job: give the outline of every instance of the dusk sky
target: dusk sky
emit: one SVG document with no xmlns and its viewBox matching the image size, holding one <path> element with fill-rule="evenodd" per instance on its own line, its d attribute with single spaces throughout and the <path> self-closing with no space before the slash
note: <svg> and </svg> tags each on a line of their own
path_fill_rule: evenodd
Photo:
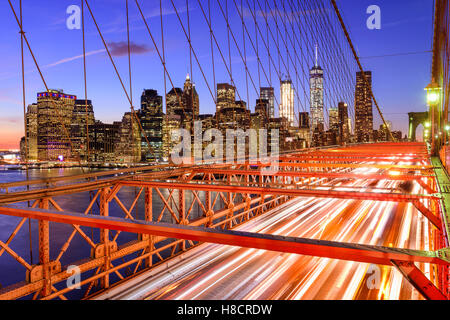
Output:
<svg viewBox="0 0 450 320">
<path fill-rule="evenodd" d="M 407 112 L 426 110 L 424 87 L 430 82 L 431 52 L 432 40 L 432 0 L 338 0 L 339 6 L 365 69 L 373 71 L 373 85 L 374 93 L 387 119 L 393 122 L 393 129 L 407 133 L 408 121 Z M 24 29 L 48 84 L 51 89 L 61 89 L 84 99 L 82 44 L 81 30 L 69 30 L 66 25 L 67 14 L 66 9 L 71 5 L 81 5 L 79 0 L 23 0 L 24 20 Z M 24 133 L 22 97 L 19 29 L 7 1 L 0 1 L 0 19 L 2 44 L 0 48 L 0 148 L 18 148 L 20 138 Z M 96 119 L 106 122 L 118 121 L 129 108 L 129 104 L 111 65 L 91 18 L 86 11 L 86 29 L 88 96 L 93 102 Z M 132 61 L 134 106 L 139 107 L 139 100 L 143 89 L 157 89 L 160 95 L 164 95 L 164 84 L 161 63 L 138 12 L 134 1 L 130 1 L 131 38 L 134 50 Z M 99 25 L 112 51 L 120 73 L 128 90 L 128 61 L 124 44 L 126 40 L 125 0 L 90 0 L 90 4 Z M 168 70 L 176 87 L 181 87 L 189 70 L 189 52 L 186 40 L 170 1 L 163 2 L 164 32 Z M 208 79 L 212 84 L 209 32 L 197 1 L 190 0 L 192 42 Z M 30 56 L 26 50 L 25 68 L 26 78 L 26 105 L 36 102 L 36 92 L 46 91 Z M 215 113 L 215 108 L 213 100 L 199 69 L 194 62 L 193 77 L 200 96 L 200 113 Z M 160 46 L 160 28 L 159 1 L 141 1 L 141 7 Z M 234 76 L 243 99 L 247 101 L 245 89 L 245 70 L 236 49 L 232 49 L 232 65 Z M 226 53 L 226 29 L 224 20 L 215 1 L 211 0 L 214 4 L 212 12 L 216 33 L 222 48 Z M 366 10 L 369 5 L 378 5 L 381 9 L 381 30 L 369 30 L 366 26 L 367 15 Z M 229 82 L 229 78 L 216 51 L 217 71 L 216 82 Z M 176 0 L 175 5 L 186 23 L 186 0 Z M 249 68 L 254 71 L 257 64 L 255 54 L 247 48 Z M 230 0 L 231 23 L 240 24 L 239 16 Z M 251 89 L 249 106 L 253 111 L 256 93 Z M 379 127 L 380 121 L 376 116 L 375 127 Z M 19 1 L 12 0 L 17 10 Z M 251 17 L 247 14 L 248 24 L 252 23 Z M 304 48 L 312 53 L 315 48 Z M 308 67 L 312 66 L 313 61 L 309 61 Z M 168 81 L 167 92 L 171 88 Z"/>
</svg>

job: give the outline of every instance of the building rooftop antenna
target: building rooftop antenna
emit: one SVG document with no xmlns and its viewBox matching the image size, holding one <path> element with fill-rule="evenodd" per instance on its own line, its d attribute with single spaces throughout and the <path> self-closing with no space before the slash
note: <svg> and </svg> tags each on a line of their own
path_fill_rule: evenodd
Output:
<svg viewBox="0 0 450 320">
<path fill-rule="evenodd" d="M 316 42 L 315 49 L 315 67 L 318 67 L 318 46 Z"/>
</svg>

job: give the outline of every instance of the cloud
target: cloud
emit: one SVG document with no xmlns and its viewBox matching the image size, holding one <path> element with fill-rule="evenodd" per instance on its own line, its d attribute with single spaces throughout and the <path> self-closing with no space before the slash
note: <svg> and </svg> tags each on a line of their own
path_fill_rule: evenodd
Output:
<svg viewBox="0 0 450 320">
<path fill-rule="evenodd" d="M 56 62 L 45 65 L 43 68 L 48 68 L 52 67 L 69 62 L 83 58 L 83 54 L 79 55 L 62 59 L 57 61 Z M 86 53 L 86 56 L 90 56 L 105 52 L 107 50 L 103 49 L 98 49 L 100 50 L 91 51 Z"/>
<path fill-rule="evenodd" d="M 430 20 L 430 17 L 426 16 L 421 16 L 423 17 L 417 17 L 417 18 L 401 20 L 387 23 L 382 23 L 382 28 L 386 28 L 395 27 L 404 24 L 412 24 L 416 22 L 421 22 L 425 21 Z"/>
<path fill-rule="evenodd" d="M 73 61 L 78 60 L 83 58 L 83 54 L 79 54 L 81 55 L 78 55 L 66 58 L 41 66 L 42 70 L 51 68 L 63 64 Z M 20 76 L 20 73 L 16 72 L 11 72 L 9 73 L 1 73 L 0 76 L 0 80 L 5 80 L 19 76 Z M 86 56 L 91 56 L 106 52 L 106 50 L 104 49 L 98 49 L 100 50 L 89 51 L 91 52 L 86 52 Z M 30 74 L 37 72 L 37 71 L 34 65 L 33 66 L 33 67 L 25 71 L 25 75 Z M 1 94 L 0 97 L 1 99 Z"/>
<path fill-rule="evenodd" d="M 329 10 L 328 8 L 323 9 L 321 8 L 317 8 L 304 10 L 292 11 L 285 11 L 278 8 L 271 8 L 267 10 L 256 9 L 256 10 L 244 7 L 242 11 L 243 17 L 247 19 L 253 19 L 254 17 L 259 18 L 263 18 L 269 20 L 279 19 L 282 21 L 287 21 L 294 22 L 298 20 L 298 16 L 313 16 L 325 14 L 325 12 Z"/>
<path fill-rule="evenodd" d="M 113 22 L 104 26 L 109 28 L 102 31 L 103 35 L 108 34 L 123 33 L 128 31 L 124 23 L 126 16 L 121 16 Z M 130 31 L 146 30 L 146 28 L 142 21 L 142 17 L 139 12 L 137 14 L 130 16 Z M 179 8 L 177 8 L 177 12 L 172 8 L 162 8 L 162 17 L 174 15 L 178 12 L 179 16 L 180 15 L 187 12 L 187 6 L 182 6 Z M 144 12 L 143 14 L 146 21 L 155 18 L 161 17 L 161 13 L 159 5 L 146 13 Z M 189 8 L 190 13 L 191 12 L 196 10 L 195 6 Z"/>
<path fill-rule="evenodd" d="M 113 56 L 123 56 L 128 54 L 128 43 L 125 41 L 121 41 L 119 42 L 112 42 L 108 43 L 109 48 L 110 46 L 110 51 Z M 131 53 L 137 54 L 141 54 L 154 51 L 146 45 L 137 44 L 133 42 L 130 42 L 130 49 Z"/>
<path fill-rule="evenodd" d="M 145 18 L 148 19 L 152 18 L 159 17 L 161 16 L 161 13 L 159 8 L 154 8 L 152 11 L 147 14 L 144 14 Z M 162 16 L 163 16 L 167 16 L 176 14 L 176 11 L 172 8 L 163 8 L 162 11 Z M 187 12 L 187 7 L 185 6 L 182 6 L 179 8 L 177 8 L 178 15 L 179 14 Z M 192 7 L 188 9 L 191 11 L 195 10 L 195 7 Z M 140 15 L 139 18 L 140 20 Z"/>
<path fill-rule="evenodd" d="M 2 122 L 11 124 L 15 124 L 15 125 L 19 124 L 23 124 L 24 122 L 23 123 L 23 118 L 17 117 L 9 117 L 2 119 Z"/>
</svg>

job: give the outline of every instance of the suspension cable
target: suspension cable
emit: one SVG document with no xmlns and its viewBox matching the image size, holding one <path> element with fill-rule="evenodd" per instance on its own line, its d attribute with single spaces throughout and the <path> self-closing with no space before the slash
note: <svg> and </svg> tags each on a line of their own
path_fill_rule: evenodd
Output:
<svg viewBox="0 0 450 320">
<path fill-rule="evenodd" d="M 146 20 L 138 0 L 134 0 L 137 7 L 143 22 L 149 35 L 151 40 L 160 60 L 160 61 L 164 68 L 164 71 L 172 87 L 173 89 L 174 87 L 175 94 L 179 103 L 179 104 L 182 108 L 182 110 L 184 117 L 186 117 L 186 113 L 180 97 L 177 90 L 175 90 L 174 82 L 173 82 L 171 77 L 167 69 L 166 63 L 165 56 L 163 57 L 157 45 L 154 37 Z M 164 49 L 164 38 L 163 40 L 163 51 Z M 162 8 L 160 4 L 160 9 L 162 13 Z"/>
<path fill-rule="evenodd" d="M 84 0 L 98 32 L 103 44 L 112 64 L 116 74 L 128 101 L 130 104 L 132 112 L 132 116 L 134 116 L 147 143 L 150 149 L 153 151 L 153 150 L 150 144 L 147 136 L 136 113 L 129 94 L 126 89 L 123 81 L 122 78 L 119 73 L 113 58 L 111 54 L 107 44 L 99 27 L 88 2 L 88 0 Z"/>
<path fill-rule="evenodd" d="M 20 29 L 21 34 L 25 42 L 30 53 L 37 70 L 44 85 L 48 94 L 50 91 L 46 81 L 32 49 L 27 37 L 23 29 L 22 24 L 18 17 L 16 12 L 10 0 L 8 0 L 11 9 L 15 19 Z M 69 145 L 71 152 L 73 152 L 73 146 L 70 135 L 66 127 L 62 121 L 62 126 L 64 133 L 68 139 Z M 79 150 L 77 153 L 77 161 L 84 174 L 84 169 L 81 162 L 79 155 Z M 55 108 L 56 111 L 60 119 L 62 119 L 62 116 L 60 112 L 59 108 Z M 50 100 L 53 106 L 53 100 Z"/>
<path fill-rule="evenodd" d="M 336 3 L 336 0 L 331 0 L 336 13 L 341 24 L 342 29 L 346 36 L 348 42 L 352 50 L 355 59 L 361 72 L 363 80 L 365 84 L 368 89 L 369 93 L 373 100 L 375 104 L 379 114 L 384 124 L 385 128 L 388 132 L 392 140 L 392 141 L 396 142 L 396 140 L 393 136 L 391 131 L 385 120 L 377 101 L 373 93 L 371 86 L 368 81 L 363 68 L 361 64 L 358 56 L 351 40 L 348 32 L 341 15 Z"/>
<path fill-rule="evenodd" d="M 84 2 L 85 1 L 81 0 L 81 6 L 82 28 L 82 36 L 83 58 L 83 72 L 84 80 L 85 102 L 85 111 L 86 131 L 86 135 L 87 139 L 86 144 L 86 148 L 88 169 L 89 171 L 91 170 L 90 165 L 90 148 L 89 143 L 90 145 L 89 132 L 89 125 L 88 106 L 87 95 L 88 97 L 87 86 L 87 81 L 86 58 L 86 54 L 85 31 L 85 25 L 84 6 Z"/>
<path fill-rule="evenodd" d="M 132 79 L 131 54 L 130 39 L 129 13 L 129 11 L 128 0 L 125 0 L 126 6 L 126 18 L 127 40 L 127 48 L 128 62 L 129 84 L 130 87 L 129 90 L 131 105 L 132 107 L 133 105 L 133 100 Z M 134 128 L 134 117 L 131 117 L 131 134 L 133 161 L 133 165 L 135 158 L 136 154 L 136 150 Z"/>
<path fill-rule="evenodd" d="M 25 141 L 24 139 L 25 147 L 25 158 L 26 176 L 26 180 L 29 181 L 29 163 L 28 165 L 29 157 L 29 149 L 27 133 L 28 133 L 27 126 L 26 108 L 25 81 L 25 75 L 24 52 L 24 42 L 23 44 L 24 37 L 24 33 L 22 28 L 20 32 L 21 38 L 21 59 L 22 81 L 22 91 L 23 109 L 24 119 Z M 29 237 L 29 245 L 30 259 L 30 263 L 33 264 L 32 235 L 31 222 L 31 218 L 28 219 Z M 22 1 L 22 0 L 19 1 L 20 9 L 20 22 L 23 27 Z M 29 184 L 27 184 L 27 191 L 31 190 Z M 30 201 L 26 202 L 29 208 L 31 205 Z"/>
</svg>

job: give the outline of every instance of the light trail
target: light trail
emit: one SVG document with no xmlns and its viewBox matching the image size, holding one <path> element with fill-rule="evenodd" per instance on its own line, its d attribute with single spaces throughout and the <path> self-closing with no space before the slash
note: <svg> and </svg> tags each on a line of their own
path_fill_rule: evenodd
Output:
<svg viewBox="0 0 450 320">
<path fill-rule="evenodd" d="M 368 264 L 260 250 L 210 244 L 203 244 L 193 250 L 190 256 L 167 269 L 152 276 L 135 286 L 125 287 L 110 298 L 115 299 L 293 299 L 421 299 L 417 292 L 394 267 L 380 266 L 369 266 Z M 425 250 L 432 249 L 429 241 L 430 223 L 411 204 L 386 202 L 306 198 L 297 198 L 235 229 L 237 230 L 316 239 Z M 359 180 L 343 183 L 337 180 L 334 185 L 343 190 L 347 187 L 361 187 L 363 191 L 369 185 L 379 192 L 387 192 L 385 188 L 397 188 L 400 182 L 383 180 L 375 183 L 365 180 Z M 433 271 L 430 266 L 420 264 L 419 268 L 430 278 Z M 379 271 L 379 287 L 372 288 L 368 284 Z M 352 171 L 358 173 L 377 173 L 379 169 L 364 170 L 364 168 L 357 168 Z M 424 190 L 416 184 L 411 192 L 416 194 Z"/>
</svg>

